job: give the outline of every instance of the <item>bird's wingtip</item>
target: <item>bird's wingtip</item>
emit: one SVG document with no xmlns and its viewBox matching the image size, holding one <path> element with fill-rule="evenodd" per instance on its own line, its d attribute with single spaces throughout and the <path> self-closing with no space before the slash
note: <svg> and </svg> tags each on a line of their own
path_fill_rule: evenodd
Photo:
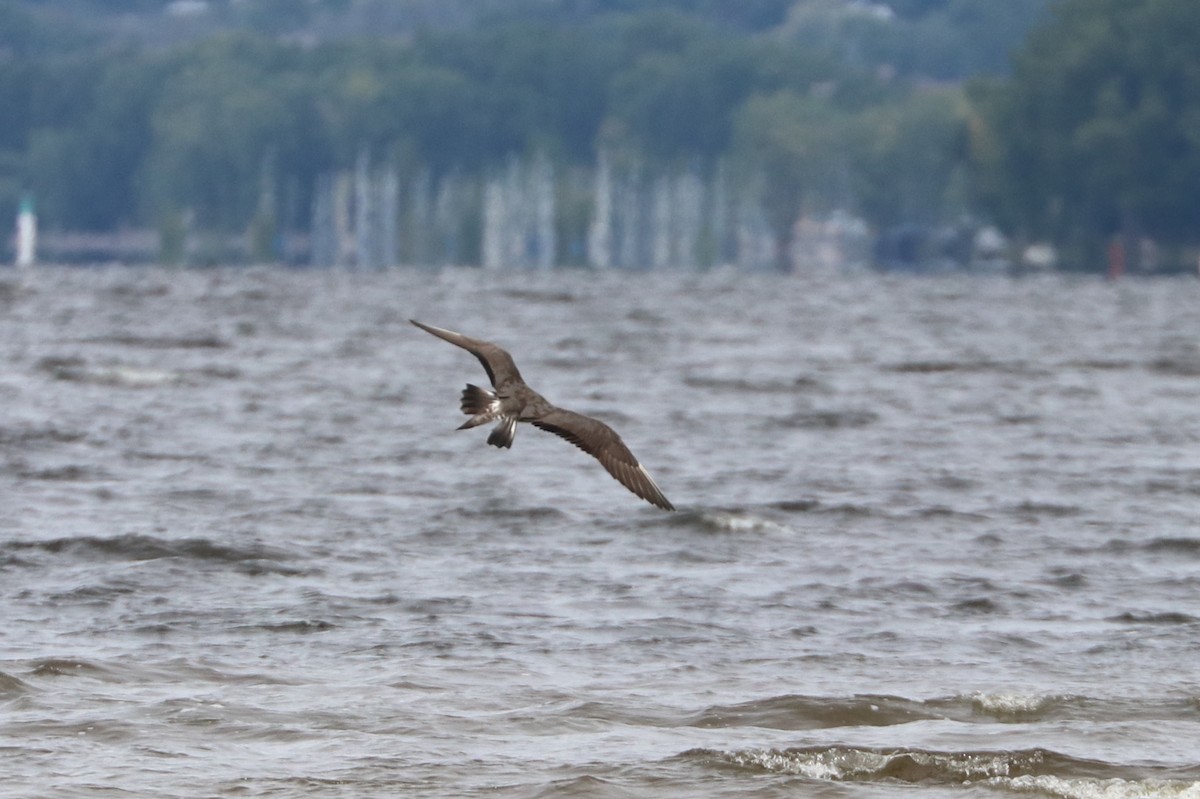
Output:
<svg viewBox="0 0 1200 799">
<path fill-rule="evenodd" d="M 454 331 L 421 322 L 415 319 L 409 318 L 410 323 L 425 331 L 440 337 L 444 338 L 448 335 L 453 336 L 462 336 Z"/>
</svg>

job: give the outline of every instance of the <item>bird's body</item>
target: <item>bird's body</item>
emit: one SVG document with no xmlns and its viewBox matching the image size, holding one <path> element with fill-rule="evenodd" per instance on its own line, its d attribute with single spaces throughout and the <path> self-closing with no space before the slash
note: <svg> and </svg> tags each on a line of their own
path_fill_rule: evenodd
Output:
<svg viewBox="0 0 1200 799">
<path fill-rule="evenodd" d="M 467 429 L 493 422 L 498 422 L 486 441 L 493 446 L 511 448 L 515 436 L 517 422 L 526 422 L 563 438 L 595 457 L 613 477 L 638 496 L 665 510 L 675 509 L 616 433 L 603 422 L 553 405 L 525 383 L 509 353 L 497 345 L 451 331 L 410 320 L 416 326 L 475 355 L 489 377 L 493 391 L 470 384 L 462 392 L 461 410 L 471 418 L 458 429 Z"/>
</svg>

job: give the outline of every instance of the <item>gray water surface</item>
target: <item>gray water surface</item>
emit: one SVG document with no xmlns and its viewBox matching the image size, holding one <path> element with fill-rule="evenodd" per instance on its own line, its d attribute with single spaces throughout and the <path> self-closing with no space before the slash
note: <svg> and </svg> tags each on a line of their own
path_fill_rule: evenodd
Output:
<svg viewBox="0 0 1200 799">
<path fill-rule="evenodd" d="M 1112 284 L 1069 278 L 1006 280 L 558 274 L 493 276 L 470 270 L 369 274 L 49 269 L 0 279 L 0 797 L 570 797 L 896 796 L 1200 797 L 1200 282 L 1169 280 Z M 664 513 L 637 499 L 569 443 L 524 425 L 511 452 L 485 446 L 486 429 L 456 432 L 461 387 L 487 380 L 475 358 L 408 325 L 409 316 L 499 343 L 511 351 L 528 382 L 557 404 L 599 417 L 618 430 L 680 512 Z"/>
</svg>

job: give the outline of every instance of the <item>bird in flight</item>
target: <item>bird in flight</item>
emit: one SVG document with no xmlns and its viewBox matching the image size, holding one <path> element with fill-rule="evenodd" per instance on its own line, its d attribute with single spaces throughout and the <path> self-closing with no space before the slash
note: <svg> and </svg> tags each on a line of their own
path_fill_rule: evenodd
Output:
<svg viewBox="0 0 1200 799">
<path fill-rule="evenodd" d="M 517 422 L 526 422 L 563 438 L 596 458 L 615 479 L 639 497 L 664 510 L 673 511 L 674 507 L 614 430 L 599 420 L 554 406 L 524 382 L 510 354 L 497 345 L 410 319 L 412 324 L 471 353 L 479 360 L 488 376 L 494 392 L 469 383 L 462 393 L 461 411 L 471 417 L 457 429 L 468 429 L 495 421 L 499 422 L 486 441 L 499 448 L 511 448 L 515 436 Z"/>
</svg>

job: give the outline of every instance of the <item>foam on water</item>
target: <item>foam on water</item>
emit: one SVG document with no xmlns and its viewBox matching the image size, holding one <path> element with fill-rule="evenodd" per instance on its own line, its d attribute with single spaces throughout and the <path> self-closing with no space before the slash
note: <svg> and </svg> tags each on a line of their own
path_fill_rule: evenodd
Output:
<svg viewBox="0 0 1200 799">
<path fill-rule="evenodd" d="M 981 713 L 1003 720 L 1015 720 L 1040 715 L 1060 701 L 1058 697 L 1047 695 L 1012 693 L 1000 693 L 982 694 L 973 696 L 973 703 Z"/>
<path fill-rule="evenodd" d="M 1058 797 L 1065 799 L 1200 799 L 1200 782 L 1155 779 L 1137 780 L 1113 779 L 1109 780 L 1069 779 L 1048 775 L 1036 776 L 1023 776 L 1012 779 L 992 781 L 995 786 L 1023 794 Z"/>
</svg>

